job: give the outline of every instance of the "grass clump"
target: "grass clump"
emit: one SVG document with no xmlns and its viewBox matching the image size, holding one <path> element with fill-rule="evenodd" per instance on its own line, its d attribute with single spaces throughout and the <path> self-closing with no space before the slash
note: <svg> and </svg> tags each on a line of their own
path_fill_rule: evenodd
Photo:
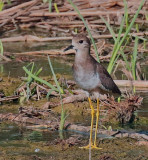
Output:
<svg viewBox="0 0 148 160">
<path fill-rule="evenodd" d="M 123 52 L 121 48 L 122 44 L 124 43 L 127 38 L 129 33 L 130 33 L 131 28 L 132 28 L 135 21 L 138 16 L 139 13 L 141 9 L 144 4 L 145 0 L 142 0 L 137 11 L 136 12 L 130 24 L 128 24 L 128 13 L 126 0 L 124 0 L 125 9 L 125 13 L 120 26 L 119 32 L 117 38 L 115 36 L 114 32 L 111 27 L 106 20 L 102 17 L 102 19 L 105 23 L 109 30 L 112 35 L 115 42 L 114 47 L 113 49 L 111 58 L 107 69 L 110 74 L 113 70 L 113 68 L 119 56 L 118 53 L 120 49 L 122 53 L 122 55 L 125 61 L 125 57 Z M 123 37 L 121 37 L 121 34 L 123 30 L 124 24 L 125 21 L 126 23 L 126 30 Z"/>
<path fill-rule="evenodd" d="M 46 97 L 49 98 L 50 95 L 52 91 L 58 92 L 60 96 L 61 108 L 61 116 L 60 127 L 59 127 L 61 131 L 65 128 L 64 127 L 65 121 L 67 117 L 67 111 L 65 111 L 63 106 L 62 95 L 64 92 L 65 91 L 61 88 L 59 83 L 57 79 L 53 68 L 49 57 L 48 55 L 48 62 L 53 76 L 54 82 L 57 85 L 55 86 L 52 84 L 38 77 L 42 70 L 42 68 L 41 68 L 38 70 L 34 72 L 35 68 L 35 67 L 34 63 L 30 63 L 28 66 L 24 66 L 23 68 L 25 72 L 26 72 L 28 76 L 26 82 L 27 80 L 26 84 L 27 90 L 26 89 L 27 95 L 23 95 L 22 93 L 22 96 L 20 100 L 20 101 L 22 104 L 24 100 L 29 100 L 29 99 L 36 91 L 35 87 L 30 87 L 33 82 L 37 82 L 41 84 L 43 84 L 49 87 L 50 89 L 50 90 L 47 95 Z"/>
</svg>

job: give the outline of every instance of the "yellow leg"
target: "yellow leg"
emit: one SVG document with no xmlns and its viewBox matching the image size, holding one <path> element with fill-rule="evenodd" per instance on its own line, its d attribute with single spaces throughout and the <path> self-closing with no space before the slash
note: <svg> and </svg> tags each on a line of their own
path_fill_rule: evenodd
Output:
<svg viewBox="0 0 148 160">
<path fill-rule="evenodd" d="M 95 149 L 100 149 L 102 148 L 98 148 L 96 145 L 97 130 L 98 126 L 99 114 L 99 101 L 97 101 L 97 115 L 98 115 L 96 120 L 96 124 L 95 139 L 94 144 L 93 146 L 92 139 L 92 134 L 93 128 L 94 114 L 95 113 L 94 108 L 92 104 L 92 102 L 90 98 L 88 98 L 91 110 L 91 121 L 90 136 L 90 141 L 89 142 L 90 144 L 86 146 L 82 147 L 79 148 L 90 149 L 88 148 Z"/>
<path fill-rule="evenodd" d="M 91 110 L 91 122 L 90 135 L 90 141 L 89 142 L 90 144 L 86 146 L 82 147 L 79 148 L 81 148 L 88 149 L 93 146 L 92 139 L 93 123 L 94 119 L 94 112 L 95 114 L 94 108 L 92 104 L 92 102 L 90 98 L 91 97 L 88 97 L 89 103 Z"/>
<path fill-rule="evenodd" d="M 99 119 L 99 99 L 97 99 L 97 107 L 96 120 L 96 124 L 95 135 L 94 144 L 94 148 L 98 149 L 102 149 L 103 148 L 98 148 L 96 144 L 97 136 L 98 125 Z"/>
<path fill-rule="evenodd" d="M 94 108 L 92 104 L 92 102 L 90 98 L 88 98 L 91 110 L 91 123 L 90 136 L 90 144 L 91 142 L 90 146 L 92 143 L 92 135 L 93 127 L 94 115 L 95 111 L 94 113 Z"/>
</svg>

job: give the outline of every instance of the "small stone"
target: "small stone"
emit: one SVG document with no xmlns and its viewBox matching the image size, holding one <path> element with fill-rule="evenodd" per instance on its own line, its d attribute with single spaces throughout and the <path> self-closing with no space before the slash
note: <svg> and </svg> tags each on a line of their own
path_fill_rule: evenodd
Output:
<svg viewBox="0 0 148 160">
<path fill-rule="evenodd" d="M 35 152 L 39 152 L 41 150 L 37 148 L 36 150 L 35 148 Z"/>
</svg>

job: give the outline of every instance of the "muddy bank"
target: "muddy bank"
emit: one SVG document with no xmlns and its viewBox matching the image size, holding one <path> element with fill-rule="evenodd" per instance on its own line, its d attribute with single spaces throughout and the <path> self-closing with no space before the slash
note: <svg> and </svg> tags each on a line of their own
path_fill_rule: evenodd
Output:
<svg viewBox="0 0 148 160">
<path fill-rule="evenodd" d="M 25 159 L 36 160 L 61 160 L 65 159 L 72 160 L 81 160 L 88 159 L 89 157 L 89 151 L 87 150 L 79 149 L 80 144 L 79 142 L 76 146 L 72 144 L 64 143 L 64 141 L 60 142 L 57 140 L 50 142 L 52 141 L 42 142 L 37 142 L 25 140 L 23 140 L 17 141 L 15 140 L 10 142 L 4 141 L 6 142 L 1 142 L 0 148 L 1 160 L 6 159 L 27 160 Z M 148 157 L 148 147 L 143 145 L 139 146 L 136 140 L 128 138 L 123 138 L 119 139 L 107 140 L 100 141 L 99 146 L 102 147 L 102 150 L 93 150 L 91 151 L 91 155 L 93 160 L 107 160 L 105 159 L 112 160 L 146 160 Z M 80 141 L 84 144 L 82 145 L 87 144 L 86 140 L 82 140 Z"/>
</svg>

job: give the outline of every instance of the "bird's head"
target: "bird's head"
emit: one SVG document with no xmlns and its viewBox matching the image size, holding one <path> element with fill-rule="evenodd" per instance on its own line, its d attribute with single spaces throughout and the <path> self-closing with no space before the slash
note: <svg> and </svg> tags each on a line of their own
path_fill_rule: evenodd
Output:
<svg viewBox="0 0 148 160">
<path fill-rule="evenodd" d="M 77 51 L 90 50 L 90 44 L 91 46 L 90 41 L 84 34 L 78 34 L 74 36 L 72 40 L 72 45 L 71 45 L 64 50 L 65 51 L 69 50 L 70 49 L 75 49 L 76 51 L 77 53 Z"/>
</svg>

